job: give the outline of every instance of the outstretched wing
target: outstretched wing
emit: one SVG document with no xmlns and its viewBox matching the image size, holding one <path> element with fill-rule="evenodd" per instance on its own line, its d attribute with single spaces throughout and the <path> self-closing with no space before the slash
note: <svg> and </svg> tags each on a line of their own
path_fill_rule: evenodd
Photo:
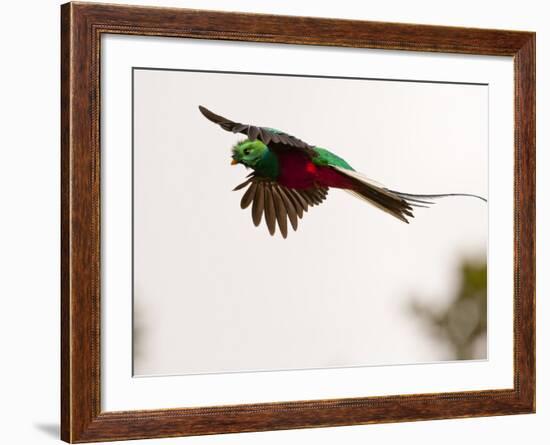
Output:
<svg viewBox="0 0 550 445">
<path fill-rule="evenodd" d="M 248 124 L 244 124 L 232 121 L 226 118 L 216 114 L 199 104 L 199 109 L 206 118 L 215 123 L 225 130 L 235 133 L 240 133 L 246 135 L 250 140 L 254 140 L 258 139 L 275 151 L 282 150 L 294 149 L 307 153 L 311 158 L 318 154 L 313 150 L 313 146 L 289 134 L 267 127 L 260 127 Z"/>
<path fill-rule="evenodd" d="M 252 219 L 255 226 L 260 225 L 263 215 L 270 234 L 274 235 L 277 224 L 284 239 L 288 236 L 288 221 L 296 232 L 298 225 L 298 221 L 310 207 L 320 204 L 325 200 L 328 193 L 328 188 L 324 187 L 298 190 L 285 187 L 270 179 L 252 175 L 244 182 L 233 189 L 240 190 L 248 186 L 241 199 L 241 208 L 245 209 L 252 204 Z"/>
</svg>

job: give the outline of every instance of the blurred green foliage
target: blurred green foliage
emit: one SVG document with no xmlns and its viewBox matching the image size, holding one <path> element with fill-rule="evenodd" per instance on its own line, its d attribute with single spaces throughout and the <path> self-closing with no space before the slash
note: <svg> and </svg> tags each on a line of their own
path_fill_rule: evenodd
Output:
<svg viewBox="0 0 550 445">
<path fill-rule="evenodd" d="M 453 356 L 451 359 L 460 360 L 486 358 L 487 306 L 487 262 L 477 262 L 465 259 L 460 266 L 460 281 L 456 292 L 450 304 L 445 308 L 436 310 L 425 304 L 416 301 L 412 303 L 412 310 L 428 327 L 433 336 L 446 344 L 449 348 Z"/>
</svg>

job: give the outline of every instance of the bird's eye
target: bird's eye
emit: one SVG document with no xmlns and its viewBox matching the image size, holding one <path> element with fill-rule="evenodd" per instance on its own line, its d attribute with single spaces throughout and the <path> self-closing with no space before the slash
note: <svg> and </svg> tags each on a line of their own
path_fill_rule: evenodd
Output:
<svg viewBox="0 0 550 445">
<path fill-rule="evenodd" d="M 249 155 L 250 151 L 250 149 L 249 148 L 245 148 L 243 151 L 243 153 L 245 156 Z"/>
</svg>

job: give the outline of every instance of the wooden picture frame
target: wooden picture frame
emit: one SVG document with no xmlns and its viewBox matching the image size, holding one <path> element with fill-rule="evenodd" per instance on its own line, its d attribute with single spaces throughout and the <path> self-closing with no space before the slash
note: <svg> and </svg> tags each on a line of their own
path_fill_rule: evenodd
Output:
<svg viewBox="0 0 550 445">
<path fill-rule="evenodd" d="M 68 3 L 61 6 L 61 235 L 61 438 L 71 443 L 330 426 L 528 413 L 535 412 L 535 33 L 524 32 L 282 16 L 84 3 Z M 197 408 L 117 412 L 102 412 L 100 401 L 100 304 L 100 86 L 100 39 L 103 34 L 117 34 L 311 45 L 505 56 L 513 56 L 515 73 L 514 310 L 514 389 L 322 400 Z"/>
</svg>

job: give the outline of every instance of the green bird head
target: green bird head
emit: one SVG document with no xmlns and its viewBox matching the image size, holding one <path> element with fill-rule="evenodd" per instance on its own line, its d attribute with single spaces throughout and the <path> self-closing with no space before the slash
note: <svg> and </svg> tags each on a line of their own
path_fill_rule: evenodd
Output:
<svg viewBox="0 0 550 445">
<path fill-rule="evenodd" d="M 262 158 L 268 149 L 265 144 L 258 140 L 252 140 L 247 139 L 237 143 L 232 150 L 232 160 L 231 164 L 234 165 L 239 163 L 251 168 L 254 168 Z"/>
</svg>

